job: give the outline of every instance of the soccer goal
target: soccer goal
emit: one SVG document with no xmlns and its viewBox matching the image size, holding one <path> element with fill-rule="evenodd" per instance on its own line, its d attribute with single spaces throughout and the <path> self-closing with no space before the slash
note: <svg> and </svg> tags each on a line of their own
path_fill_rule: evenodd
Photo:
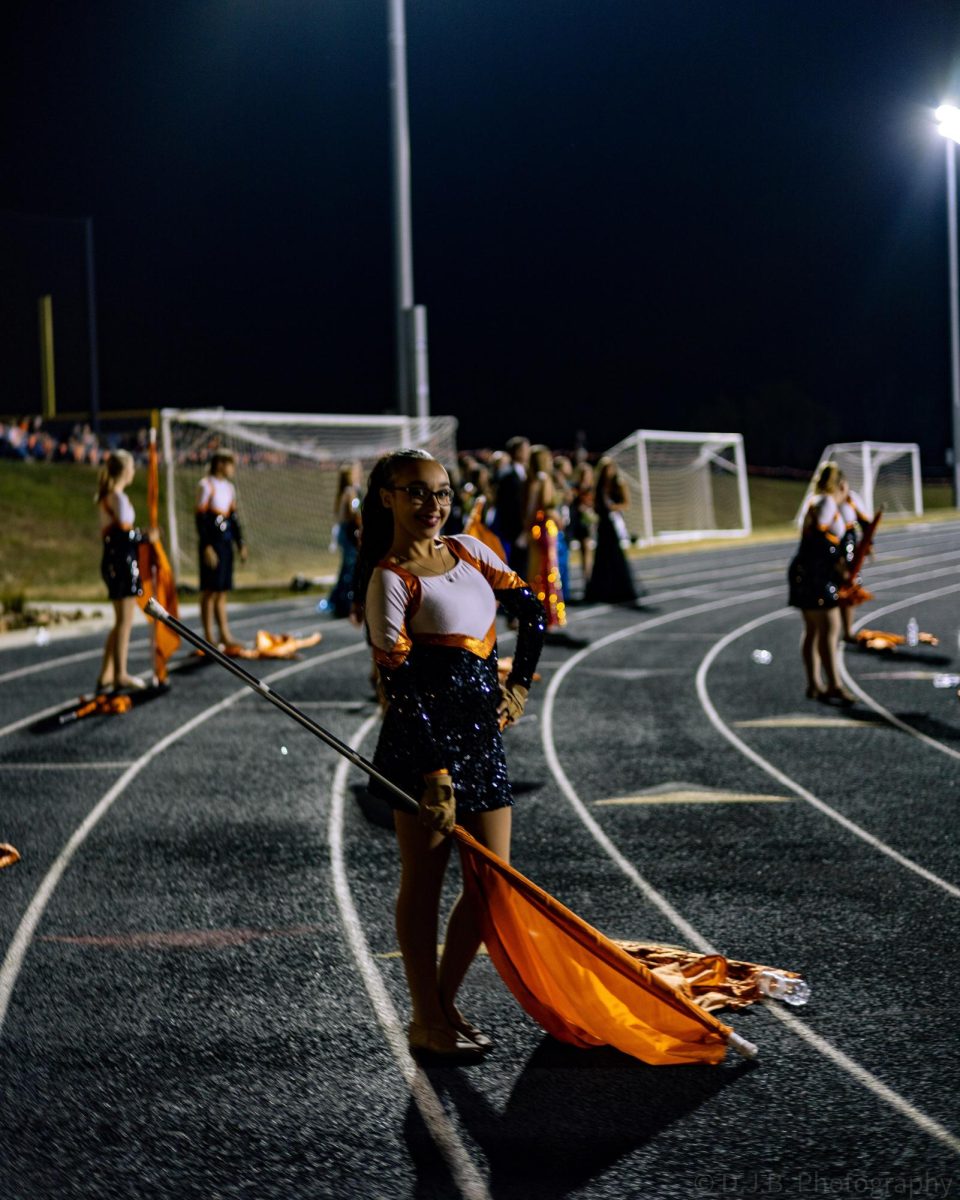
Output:
<svg viewBox="0 0 960 1200">
<path fill-rule="evenodd" d="M 424 448 L 449 467 L 456 462 L 456 420 L 451 417 L 426 417 L 286 414 L 237 411 L 164 409 L 160 412 L 170 556 L 178 582 L 198 583 L 197 541 L 194 514 L 196 488 L 214 449 L 227 447 L 236 454 L 238 509 L 250 557 L 238 580 L 246 584 L 287 585 L 296 577 L 308 579 L 335 571 L 338 556 L 331 540 L 339 465 L 358 460 L 366 474 L 380 455 L 402 447 Z"/>
<path fill-rule="evenodd" d="M 836 462 L 844 474 L 852 490 L 859 493 L 869 514 L 881 507 L 887 515 L 923 515 L 922 485 L 919 446 L 913 443 L 853 442 L 828 445 L 822 453 L 797 515 L 798 524 L 802 523 L 803 515 L 823 465 L 830 461 Z"/>
<path fill-rule="evenodd" d="M 640 545 L 668 542 L 745 536 L 751 532 L 751 515 L 742 434 L 638 430 L 606 452 L 617 463 L 631 490 L 631 502 L 624 515 L 631 538 Z"/>
</svg>

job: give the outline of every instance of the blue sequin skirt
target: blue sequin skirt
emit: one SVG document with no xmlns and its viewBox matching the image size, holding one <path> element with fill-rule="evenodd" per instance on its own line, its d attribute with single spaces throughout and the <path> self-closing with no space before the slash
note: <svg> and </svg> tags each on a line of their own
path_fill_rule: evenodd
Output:
<svg viewBox="0 0 960 1200">
<path fill-rule="evenodd" d="M 424 772 L 446 767 L 452 775 L 458 814 L 493 810 L 513 803 L 496 709 L 501 697 L 495 650 L 486 661 L 463 649 L 432 646 L 413 646 L 409 664 L 416 681 L 417 705 L 401 696 L 392 700 L 386 712 L 373 761 L 379 771 L 418 801 L 424 789 Z M 390 793 L 372 782 L 370 792 L 392 804 Z"/>
<path fill-rule="evenodd" d="M 101 575 L 108 590 L 110 600 L 119 600 L 142 595 L 142 584 L 138 559 L 140 535 L 136 529 L 125 531 L 118 529 L 111 529 L 103 534 L 103 549 L 101 563 Z"/>
</svg>

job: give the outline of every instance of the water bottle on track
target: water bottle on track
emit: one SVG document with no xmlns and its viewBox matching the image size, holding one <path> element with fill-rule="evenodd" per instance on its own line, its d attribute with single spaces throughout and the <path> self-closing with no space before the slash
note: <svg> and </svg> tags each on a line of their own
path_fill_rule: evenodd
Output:
<svg viewBox="0 0 960 1200">
<path fill-rule="evenodd" d="M 773 970 L 765 970 L 760 973 L 758 982 L 761 993 L 769 998 L 781 1000 L 791 1006 L 798 1007 L 806 1004 L 810 997 L 811 991 L 810 985 L 800 977 L 792 977 L 782 972 Z"/>
</svg>

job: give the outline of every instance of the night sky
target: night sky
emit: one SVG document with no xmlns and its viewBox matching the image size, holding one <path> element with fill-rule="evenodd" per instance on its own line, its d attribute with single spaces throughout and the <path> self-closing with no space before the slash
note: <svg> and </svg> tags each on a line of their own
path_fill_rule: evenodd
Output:
<svg viewBox="0 0 960 1200">
<path fill-rule="evenodd" d="M 950 404 L 944 149 L 930 113 L 945 98 L 960 100 L 960 5 L 943 0 L 407 0 L 416 298 L 429 309 L 432 410 L 459 418 L 461 446 L 496 444 L 515 432 L 569 448 L 578 430 L 600 451 L 638 427 L 742 430 L 752 464 L 809 466 L 827 441 L 863 438 L 920 441 L 926 473 L 944 475 Z M 0 299 L 0 412 L 39 411 L 36 295 L 54 293 L 60 409 L 85 409 L 88 393 L 83 224 L 9 216 L 94 217 L 102 407 L 204 406 L 323 412 L 384 412 L 394 404 L 392 235 L 386 6 L 380 0 L 30 0 L 5 6 L 6 60 L 0 75 Z"/>
</svg>

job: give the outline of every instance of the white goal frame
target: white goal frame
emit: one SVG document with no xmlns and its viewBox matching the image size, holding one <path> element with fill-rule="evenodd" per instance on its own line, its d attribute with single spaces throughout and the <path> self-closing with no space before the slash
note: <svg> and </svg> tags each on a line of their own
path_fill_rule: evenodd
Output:
<svg viewBox="0 0 960 1200">
<path fill-rule="evenodd" d="M 753 531 L 743 439 L 740 433 L 694 432 L 638 429 L 607 451 L 606 456 L 614 457 L 635 489 L 631 506 L 624 515 L 628 529 L 636 544 L 642 546 L 664 543 L 746 537 Z M 657 510 L 655 488 L 657 471 L 669 471 L 671 467 L 659 467 L 649 459 L 648 446 L 656 442 L 701 447 L 699 454 L 692 464 L 681 468 L 686 472 L 699 467 L 704 485 L 709 490 L 711 468 L 716 467 L 736 477 L 736 506 L 738 514 L 734 522 L 702 528 L 669 528 Z M 732 460 L 723 456 L 732 453 Z M 708 508 L 713 506 L 708 496 Z"/>
<path fill-rule="evenodd" d="M 878 495 L 877 485 L 881 470 L 896 459 L 908 456 L 910 461 L 912 508 L 884 508 L 891 515 L 923 515 L 922 480 L 919 445 L 915 443 L 899 443 L 866 441 L 830 444 L 824 450 L 809 484 L 796 518 L 797 524 L 801 525 L 809 501 L 814 492 L 814 486 L 822 468 L 827 462 L 836 461 L 846 477 L 852 490 L 860 495 L 869 514 L 875 513 Z M 880 502 L 884 500 L 881 487 Z"/>
<path fill-rule="evenodd" d="M 165 507 L 168 525 L 168 546 L 175 574 L 189 580 L 198 574 L 192 551 L 194 539 L 192 528 L 183 529 L 186 514 L 183 475 L 188 470 L 194 485 L 207 468 L 193 459 L 179 461 L 174 429 L 178 423 L 208 432 L 212 438 L 221 437 L 226 446 L 241 444 L 262 450 L 267 463 L 251 468 L 240 463 L 237 478 L 239 514 L 249 539 L 244 513 L 244 485 L 251 469 L 272 471 L 271 456 L 301 467 L 317 464 L 319 487 L 322 482 L 323 500 L 312 510 L 326 526 L 310 527 L 311 549 L 305 553 L 303 575 L 312 575 L 307 561 L 328 556 L 331 515 L 337 468 L 342 461 L 360 460 L 365 473 L 382 454 L 403 447 L 424 447 L 451 459 L 447 465 L 455 465 L 457 419 L 447 416 L 416 416 L 258 412 L 218 408 L 196 409 L 163 408 L 160 413 L 161 445 L 166 486 Z M 259 557 L 255 546 L 251 547 L 251 561 Z M 336 564 L 336 551 L 325 568 Z M 269 582 L 280 584 L 286 581 L 279 576 Z"/>
</svg>

